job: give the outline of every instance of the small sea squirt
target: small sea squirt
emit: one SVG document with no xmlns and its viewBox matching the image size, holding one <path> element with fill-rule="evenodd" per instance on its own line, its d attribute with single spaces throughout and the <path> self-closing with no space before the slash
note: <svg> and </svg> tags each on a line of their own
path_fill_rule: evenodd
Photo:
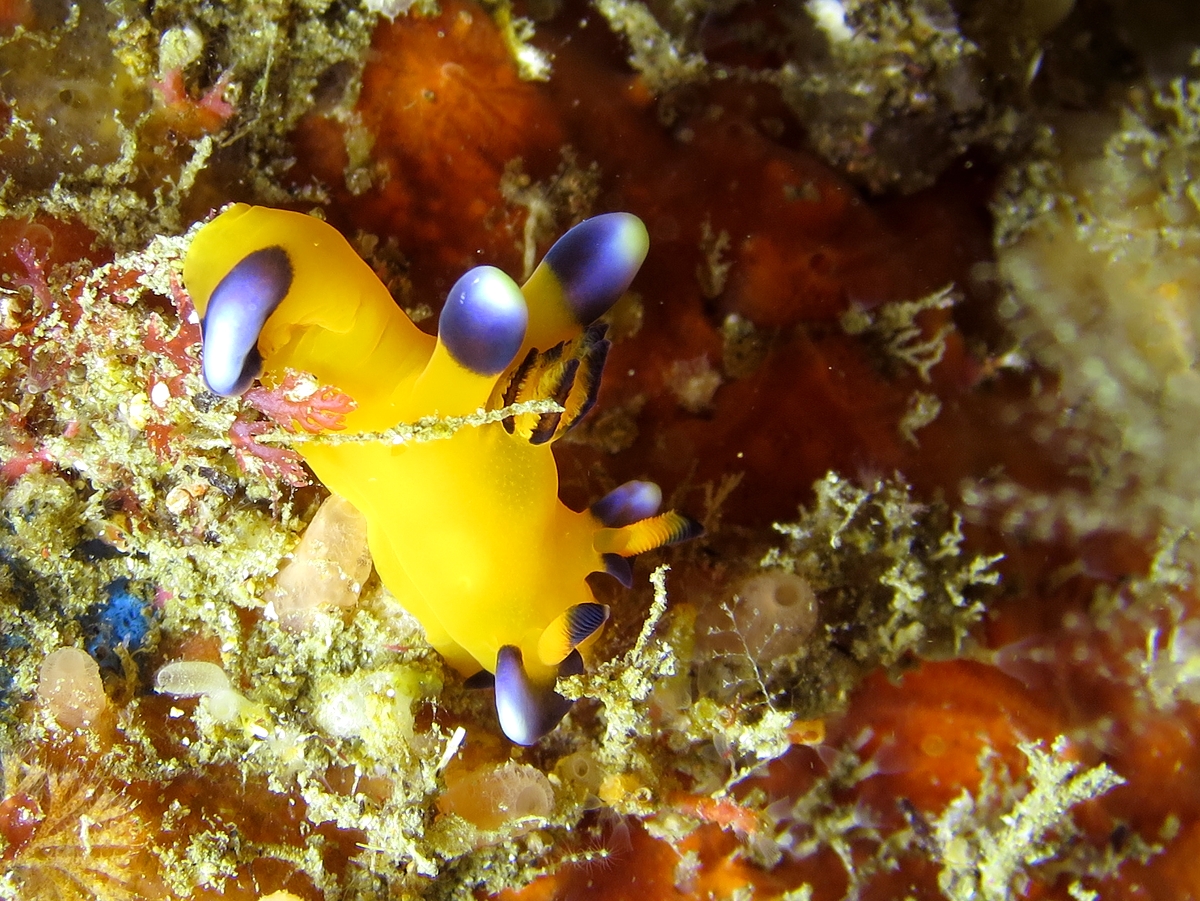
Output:
<svg viewBox="0 0 1200 901">
<path fill-rule="evenodd" d="M 562 412 L 520 413 L 487 425 L 461 428 L 448 438 L 402 445 L 384 441 L 302 443 L 298 449 L 323 484 L 367 516 L 370 551 L 382 582 L 422 624 L 432 645 L 465 676 L 494 672 L 501 728 L 516 743 L 532 744 L 557 724 L 569 705 L 553 688 L 556 676 L 577 671 L 608 616 L 584 580 L 591 572 L 606 572 L 629 584 L 629 556 L 700 534 L 698 523 L 675 512 L 658 513 L 662 493 L 650 482 L 629 482 L 580 513 L 561 504 L 551 444 L 585 415 L 595 398 L 609 342 L 598 319 L 624 294 L 646 255 L 649 240 L 642 221 L 627 213 L 609 213 L 584 221 L 558 240 L 523 288 L 493 266 L 473 268 L 452 286 L 435 337 L 421 332 L 396 305 L 382 284 L 337 231 L 318 219 L 292 212 L 236 204 L 199 231 L 185 259 L 184 281 L 203 320 L 203 375 L 210 389 L 224 395 L 243 393 L 259 374 L 270 387 L 295 370 L 351 397 L 358 406 L 343 419 L 346 433 L 374 433 L 432 416 L 455 417 L 534 400 L 553 400 Z"/>
<path fill-rule="evenodd" d="M 41 664 L 37 689 L 37 697 L 50 711 L 59 725 L 68 730 L 87 729 L 97 722 L 108 706 L 98 663 L 82 650 L 72 647 L 62 647 L 48 654 Z"/>
</svg>

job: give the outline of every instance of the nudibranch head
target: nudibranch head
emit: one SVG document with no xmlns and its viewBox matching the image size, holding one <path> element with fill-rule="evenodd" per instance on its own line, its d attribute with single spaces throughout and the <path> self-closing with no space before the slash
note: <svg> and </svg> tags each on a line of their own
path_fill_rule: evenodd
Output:
<svg viewBox="0 0 1200 901">
<path fill-rule="evenodd" d="M 249 253 L 230 270 L 212 291 L 202 323 L 205 349 L 216 348 L 220 351 L 203 354 L 202 373 L 205 383 L 214 393 L 228 396 L 242 394 L 262 372 L 262 359 L 257 346 L 259 335 L 266 321 L 278 307 L 290 289 L 293 278 L 293 269 L 287 252 L 280 246 L 270 246 Z"/>
<path fill-rule="evenodd" d="M 551 445 L 578 422 L 594 402 L 608 348 L 604 323 L 595 322 L 626 292 L 649 248 L 646 229 L 637 217 L 623 213 L 601 215 L 578 224 L 556 243 L 523 287 L 493 267 L 474 268 L 456 283 L 445 303 L 436 338 L 417 329 L 346 241 L 325 222 L 296 213 L 235 205 L 198 232 L 185 259 L 184 281 L 204 319 L 203 374 L 210 388 L 225 395 L 245 391 L 261 365 L 267 379 L 279 383 L 288 370 L 299 370 L 357 402 L 342 424 L 362 441 L 302 443 L 298 449 L 319 479 L 367 517 L 370 552 L 382 583 L 423 626 L 430 643 L 465 677 L 493 671 L 498 716 L 506 736 L 522 745 L 535 742 L 556 725 L 571 705 L 553 689 L 557 677 L 578 672 L 610 614 L 586 581 L 592 572 L 607 572 L 628 586 L 632 577 L 628 557 L 700 534 L 699 524 L 673 511 L 659 513 L 662 494 L 653 482 L 627 482 L 583 512 L 562 505 Z M 539 400 L 553 400 L 557 411 L 525 413 L 401 445 L 368 436 L 406 423 L 466 415 Z"/>
<path fill-rule="evenodd" d="M 455 360 L 466 369 L 478 375 L 496 376 L 509 367 L 522 346 L 528 322 L 528 310 L 524 297 L 515 282 L 499 269 L 489 266 L 480 266 L 469 271 L 458 280 L 450 291 L 439 320 L 438 337 Z"/>
</svg>

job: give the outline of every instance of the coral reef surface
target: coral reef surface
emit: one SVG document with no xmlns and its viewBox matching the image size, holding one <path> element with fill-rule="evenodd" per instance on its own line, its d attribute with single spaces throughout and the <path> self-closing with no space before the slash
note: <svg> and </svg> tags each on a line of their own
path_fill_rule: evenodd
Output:
<svg viewBox="0 0 1200 901">
<path fill-rule="evenodd" d="M 0 897 L 7 899 L 559 899 L 1192 898 L 1200 884 L 1200 624 L 1195 463 L 1200 30 L 1184 0 L 806 0 L 581 0 L 70 3 L 0 3 Z M 304 467 L 299 443 L 324 440 L 354 400 L 298 371 L 232 399 L 210 393 L 200 376 L 200 323 L 181 279 L 183 257 L 201 224 L 234 200 L 320 215 L 344 234 L 412 320 L 429 332 L 451 284 L 480 262 L 525 279 L 556 237 L 589 215 L 624 209 L 647 224 L 647 263 L 606 320 L 612 344 L 595 408 L 555 448 L 562 499 L 578 511 L 629 479 L 655 479 L 669 503 L 703 520 L 704 538 L 639 558 L 628 593 L 599 578 L 592 587 L 611 613 L 584 672 L 560 677 L 555 690 L 576 702 L 559 727 L 527 749 L 504 739 L 489 696 L 446 664 L 369 565 L 363 524 Z M 483 418 L 401 423 L 390 441 L 437 441 Z"/>
</svg>

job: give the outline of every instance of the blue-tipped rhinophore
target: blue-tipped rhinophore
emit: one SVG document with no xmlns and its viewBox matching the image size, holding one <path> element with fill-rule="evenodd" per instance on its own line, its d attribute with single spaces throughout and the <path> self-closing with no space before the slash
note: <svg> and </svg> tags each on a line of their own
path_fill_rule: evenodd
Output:
<svg viewBox="0 0 1200 901">
<path fill-rule="evenodd" d="M 502 270 L 489 266 L 480 266 L 469 271 L 460 278 L 451 289 L 439 321 L 438 337 L 456 361 L 465 368 L 479 375 L 488 376 L 499 374 L 511 364 L 522 344 L 528 323 L 528 308 L 519 288 Z"/>
<path fill-rule="evenodd" d="M 579 324 L 588 325 L 608 311 L 627 290 L 648 252 L 649 240 L 645 226 L 639 218 L 629 213 L 608 213 L 586 220 L 571 229 L 553 245 L 544 259 L 560 282 L 568 304 Z"/>
<path fill-rule="evenodd" d="M 513 645 L 504 645 L 498 653 L 495 677 L 495 698 L 497 712 L 501 727 L 507 737 L 516 744 L 527 746 L 534 744 L 556 726 L 571 707 L 571 702 L 561 696 L 550 687 L 540 688 L 532 684 L 525 670 L 521 651 Z"/>
<path fill-rule="evenodd" d="M 250 253 L 233 267 L 211 293 L 202 324 L 203 341 L 202 370 L 204 381 L 214 393 L 227 396 L 238 395 L 246 391 L 261 372 L 262 358 L 258 350 L 257 341 L 266 322 L 290 290 L 294 270 L 283 247 L 273 246 Z"/>
<path fill-rule="evenodd" d="M 590 509 L 593 515 L 605 526 L 611 528 L 619 528 L 656 515 L 661 507 L 662 493 L 658 485 L 652 482 L 632 480 L 619 486 L 591 505 Z"/>
</svg>

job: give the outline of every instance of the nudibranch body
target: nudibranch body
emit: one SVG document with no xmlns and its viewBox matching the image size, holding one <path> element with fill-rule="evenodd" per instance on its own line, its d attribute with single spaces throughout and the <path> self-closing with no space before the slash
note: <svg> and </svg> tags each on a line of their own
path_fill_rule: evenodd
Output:
<svg viewBox="0 0 1200 901">
<path fill-rule="evenodd" d="M 653 483 L 631 481 L 583 512 L 562 505 L 550 444 L 584 415 L 594 399 L 608 344 L 596 321 L 625 292 L 646 254 L 649 242 L 642 221 L 623 212 L 598 216 L 573 228 L 554 246 L 522 289 L 496 268 L 478 266 L 456 282 L 443 309 L 436 338 L 416 329 L 366 264 L 332 226 L 302 214 L 236 204 L 199 231 L 185 260 L 184 281 L 203 319 L 203 375 L 212 391 L 241 394 L 259 374 L 276 385 L 289 370 L 304 372 L 352 397 L 358 406 L 344 418 L 345 432 L 376 432 L 431 416 L 459 416 L 533 399 L 554 399 L 564 413 L 524 414 L 482 426 L 462 428 L 446 439 L 402 445 L 373 441 L 332 444 L 308 441 L 298 448 L 324 486 L 352 502 L 369 520 L 369 547 L 382 582 L 423 625 L 431 644 L 464 675 L 495 672 L 497 708 L 504 732 L 518 743 L 533 743 L 558 722 L 568 705 L 553 689 L 555 676 L 581 667 L 579 651 L 592 642 L 607 618 L 607 609 L 596 602 L 584 577 L 601 570 L 628 582 L 627 556 L 698 534 L 695 522 L 674 512 L 658 513 L 661 495 Z"/>
</svg>

